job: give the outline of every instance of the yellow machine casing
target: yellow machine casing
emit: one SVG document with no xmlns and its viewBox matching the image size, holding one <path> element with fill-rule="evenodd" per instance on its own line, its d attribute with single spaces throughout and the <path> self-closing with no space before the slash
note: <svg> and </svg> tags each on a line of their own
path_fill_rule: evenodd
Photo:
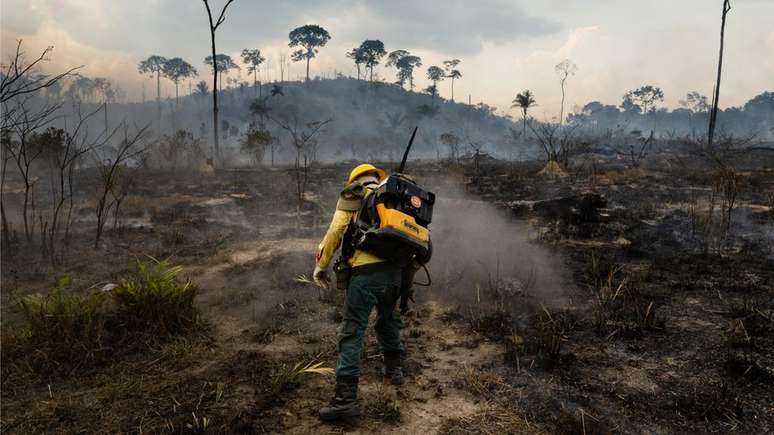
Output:
<svg viewBox="0 0 774 435">
<path fill-rule="evenodd" d="M 380 222 L 380 229 L 389 229 L 397 232 L 424 245 L 428 244 L 430 237 L 430 231 L 426 228 L 416 223 L 415 218 L 398 210 L 385 207 L 385 204 L 376 204 L 376 208 Z"/>
</svg>

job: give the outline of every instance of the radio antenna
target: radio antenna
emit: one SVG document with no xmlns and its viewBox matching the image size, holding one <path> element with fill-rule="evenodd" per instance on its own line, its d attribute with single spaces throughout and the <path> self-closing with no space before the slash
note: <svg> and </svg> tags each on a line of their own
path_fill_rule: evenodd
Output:
<svg viewBox="0 0 774 435">
<path fill-rule="evenodd" d="M 419 126 L 415 126 L 408 144 L 405 151 L 399 168 L 397 172 L 399 173 L 403 173 L 406 163 L 408 156 L 410 150 L 416 135 Z"/>
</svg>

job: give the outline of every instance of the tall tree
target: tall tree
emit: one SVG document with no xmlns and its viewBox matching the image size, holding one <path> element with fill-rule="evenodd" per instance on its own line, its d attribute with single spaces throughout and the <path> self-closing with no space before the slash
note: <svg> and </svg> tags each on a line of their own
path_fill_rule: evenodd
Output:
<svg viewBox="0 0 774 435">
<path fill-rule="evenodd" d="M 94 102 L 94 95 L 97 88 L 94 79 L 78 74 L 76 79 L 71 83 L 67 91 L 67 95 L 78 102 L 85 102 L 89 103 Z"/>
<path fill-rule="evenodd" d="M 458 59 L 451 59 L 443 62 L 444 68 L 447 74 L 447 78 L 451 78 L 451 101 L 454 101 L 454 80 L 463 77 L 460 71 L 455 68 L 462 62 Z"/>
<path fill-rule="evenodd" d="M 292 53 L 292 59 L 295 61 L 306 61 L 306 81 L 310 80 L 309 71 L 310 60 L 315 57 L 318 52 L 318 47 L 324 47 L 331 38 L 329 32 L 320 26 L 314 24 L 310 24 L 296 28 L 289 33 L 289 47 L 301 47 Z"/>
<path fill-rule="evenodd" d="M 406 78 L 401 75 L 401 70 L 398 66 L 398 61 L 402 58 L 411 54 L 407 50 L 399 49 L 400 50 L 395 50 L 389 53 L 386 64 L 384 64 L 388 67 L 392 67 L 394 66 L 397 70 L 397 82 L 403 89 Z"/>
<path fill-rule="evenodd" d="M 194 92 L 194 94 L 202 96 L 206 96 L 209 92 L 209 87 L 206 81 L 202 80 L 203 81 L 199 81 L 196 85 L 196 89 Z"/>
<path fill-rule="evenodd" d="M 387 53 L 383 42 L 379 40 L 366 40 L 360 45 L 359 50 L 364 61 L 365 66 L 369 69 L 369 80 L 373 82 L 373 68 L 380 63 L 380 61 Z"/>
<path fill-rule="evenodd" d="M 108 119 L 108 105 L 115 100 L 116 94 L 113 84 L 108 78 L 95 78 L 93 81 L 94 87 L 102 96 L 102 100 L 104 116 L 104 134 L 107 136 L 109 128 Z"/>
<path fill-rule="evenodd" d="M 708 147 L 711 148 L 713 144 L 719 100 L 721 80 L 724 49 L 724 43 L 725 29 L 727 14 L 730 12 L 731 8 L 730 0 L 723 0 L 720 35 L 720 45 L 719 54 L 716 83 L 714 88 L 712 102 L 712 107 L 710 117 L 708 132 Z"/>
<path fill-rule="evenodd" d="M 284 82 L 285 80 L 285 74 L 287 63 L 288 65 L 287 59 L 287 55 L 284 51 L 279 54 L 279 66 L 281 75 L 281 79 L 280 82 Z"/>
<path fill-rule="evenodd" d="M 693 114 L 707 112 L 709 108 L 708 98 L 697 91 L 692 91 L 687 94 L 685 100 L 680 100 L 679 105 L 688 111 L 688 123 L 692 133 L 696 133 L 693 126 Z"/>
<path fill-rule="evenodd" d="M 414 69 L 422 66 L 421 58 L 413 55 L 409 55 L 404 57 L 399 60 L 397 65 L 402 74 L 401 75 L 404 81 L 408 79 L 411 91 L 413 91 L 414 87 L 413 77 L 413 73 Z"/>
<path fill-rule="evenodd" d="M 397 76 L 397 83 L 403 88 L 406 81 L 409 81 L 412 91 L 414 87 L 413 80 L 413 72 L 414 68 L 422 67 L 421 58 L 410 54 L 407 50 L 395 50 L 388 55 L 387 67 L 394 66 L 398 69 Z"/>
<path fill-rule="evenodd" d="M 242 62 L 248 65 L 247 72 L 252 73 L 254 77 L 254 81 L 253 85 L 254 87 L 258 83 L 257 78 L 257 74 L 259 71 L 260 65 L 265 62 L 266 58 L 262 56 L 260 49 L 243 49 L 241 53 Z M 259 89 L 260 92 L 260 86 Z"/>
<path fill-rule="evenodd" d="M 438 82 L 444 79 L 445 75 L 444 71 L 441 67 L 435 66 L 430 66 L 427 71 L 427 76 L 428 80 L 432 81 L 433 85 L 437 85 Z"/>
<path fill-rule="evenodd" d="M 428 80 L 432 81 L 432 86 L 427 89 L 432 89 L 431 94 L 434 98 L 437 93 L 437 83 L 445 78 L 445 74 L 444 70 L 440 67 L 436 66 L 430 66 L 427 71 L 427 76 Z"/>
<path fill-rule="evenodd" d="M 138 64 L 138 71 L 142 74 L 147 74 L 152 77 L 155 75 L 157 82 L 157 107 L 158 127 L 160 130 L 161 118 L 160 86 L 160 78 L 163 71 L 164 65 L 167 61 L 167 60 L 164 56 L 152 55 Z"/>
<path fill-rule="evenodd" d="M 533 107 L 537 105 L 534 95 L 531 91 L 527 89 L 522 92 L 517 94 L 516 98 L 512 102 L 512 108 L 518 108 L 522 111 L 523 125 L 522 137 L 525 137 L 528 112 L 529 108 Z"/>
<path fill-rule="evenodd" d="M 664 93 L 660 88 L 649 85 L 644 85 L 637 89 L 629 91 L 624 96 L 623 108 L 637 111 L 637 109 L 641 110 L 644 114 L 652 113 L 654 121 L 654 129 L 655 131 L 656 119 L 656 104 L 663 101 L 664 97 Z"/>
<path fill-rule="evenodd" d="M 216 55 L 216 59 L 215 66 L 218 72 L 219 78 L 219 86 L 223 88 L 222 80 L 224 75 L 229 74 L 229 71 L 233 69 L 241 69 L 233 60 L 229 55 L 220 53 Z M 207 65 L 213 66 L 213 60 L 212 56 L 208 56 L 204 59 L 204 63 Z"/>
<path fill-rule="evenodd" d="M 219 160 L 218 113 L 218 85 L 218 67 L 217 62 L 213 62 L 213 124 L 215 159 Z M 223 7 L 220 14 L 217 19 L 213 22 L 213 16 L 209 5 L 208 0 L 203 0 L 208 15 L 211 40 L 211 58 L 216 58 L 216 51 L 215 34 L 218 28 L 225 21 L 225 14 L 228 7 L 234 0 L 227 0 L 226 4 Z"/>
<path fill-rule="evenodd" d="M 561 88 L 562 94 L 561 106 L 560 111 L 559 124 L 562 125 L 564 120 L 563 118 L 564 114 L 565 94 L 565 86 L 569 76 L 574 75 L 577 71 L 577 67 L 570 59 L 566 59 L 561 62 L 555 66 L 555 72 L 559 75 L 560 79 Z"/>
<path fill-rule="evenodd" d="M 178 57 L 167 60 L 164 65 L 163 70 L 163 75 L 174 83 L 175 87 L 175 104 L 178 105 L 178 93 L 179 83 L 181 79 L 192 78 L 198 76 L 198 71 L 190 64 L 184 60 Z"/>
<path fill-rule="evenodd" d="M 709 105 L 707 96 L 703 95 L 696 91 L 692 91 L 687 94 L 685 100 L 680 100 L 679 103 L 682 107 L 695 113 L 707 112 L 710 106 Z"/>
<path fill-rule="evenodd" d="M 354 61 L 357 71 L 357 79 L 360 80 L 361 76 L 361 66 L 365 61 L 362 51 L 360 47 L 353 47 L 350 51 L 346 53 L 346 57 L 351 59 Z"/>
</svg>

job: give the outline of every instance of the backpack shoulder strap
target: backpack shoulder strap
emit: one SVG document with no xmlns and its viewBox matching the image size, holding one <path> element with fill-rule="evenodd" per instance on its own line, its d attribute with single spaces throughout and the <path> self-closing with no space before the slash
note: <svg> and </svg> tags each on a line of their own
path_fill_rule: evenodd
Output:
<svg viewBox="0 0 774 435">
<path fill-rule="evenodd" d="M 352 183 L 343 189 L 339 196 L 336 207 L 337 210 L 340 210 L 354 212 L 358 211 L 361 207 L 363 200 L 367 193 L 367 189 L 362 184 L 356 183 Z"/>
</svg>

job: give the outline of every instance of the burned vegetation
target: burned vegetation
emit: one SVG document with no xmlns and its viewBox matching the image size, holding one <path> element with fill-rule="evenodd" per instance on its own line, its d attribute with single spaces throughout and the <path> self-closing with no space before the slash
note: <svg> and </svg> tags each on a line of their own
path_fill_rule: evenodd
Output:
<svg viewBox="0 0 774 435">
<path fill-rule="evenodd" d="M 559 119 L 533 119 L 538 96 L 526 89 L 512 100 L 522 119 L 501 116 L 492 105 L 454 102 L 454 82 L 463 78 L 459 58 L 426 68 L 430 87 L 413 92 L 422 59 L 406 50 L 387 51 L 383 41 L 369 39 L 346 53 L 358 76 L 312 77 L 309 68 L 332 35 L 319 25 L 305 25 L 290 31 L 291 59 L 304 66 L 304 80 L 291 80 L 286 53 L 280 54 L 280 81 L 261 83 L 262 50 L 245 48 L 241 53 L 253 84 L 224 76 L 239 67 L 230 56 L 216 51 L 216 37 L 233 0 L 214 10 L 205 0 L 211 47 L 205 63 L 212 72 L 212 93 L 206 80 L 185 96 L 177 95 L 182 81 L 199 75 L 185 60 L 152 55 L 138 64 L 138 72 L 155 80 L 156 101 L 122 103 L 110 79 L 85 77 L 77 68 L 56 74 L 42 72 L 51 50 L 26 56 L 21 41 L 0 74 L 2 259 L 0 387 L 0 431 L 7 433 L 440 433 L 444 434 L 559 433 L 772 433 L 774 424 L 774 92 L 763 92 L 739 108 L 719 109 L 720 73 L 711 99 L 691 91 L 674 111 L 664 109 L 664 90 L 647 83 L 626 93 L 619 107 L 592 102 L 570 112 L 564 101 L 580 68 L 567 58 L 554 67 L 561 102 Z M 315 255 L 351 169 L 366 160 L 388 171 L 398 168 L 406 137 L 418 125 L 416 153 L 405 172 L 433 193 L 432 258 L 427 271 L 417 272 L 415 302 L 401 317 L 403 386 L 390 385 L 379 340 L 368 330 L 360 357 L 360 419 L 324 424 L 316 411 L 329 400 L 336 362 L 337 327 L 344 318 L 345 292 L 316 284 Z M 174 82 L 175 98 L 161 101 L 161 77 Z M 374 68 L 384 62 L 398 82 L 387 83 Z M 441 98 L 438 83 L 449 78 L 451 99 Z M 731 3 L 723 1 L 723 31 Z"/>
</svg>

